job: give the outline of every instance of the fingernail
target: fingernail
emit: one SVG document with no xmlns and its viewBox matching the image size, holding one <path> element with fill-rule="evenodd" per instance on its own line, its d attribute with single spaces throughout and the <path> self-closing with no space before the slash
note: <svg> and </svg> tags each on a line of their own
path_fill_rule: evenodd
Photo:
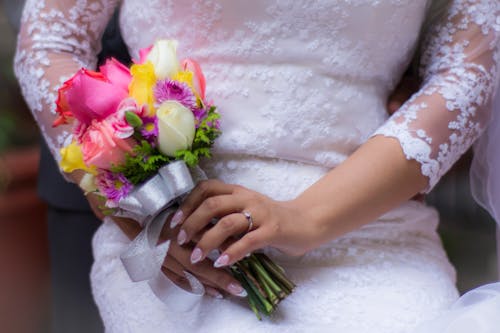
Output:
<svg viewBox="0 0 500 333">
<path fill-rule="evenodd" d="M 230 293 L 236 296 L 241 297 L 245 297 L 247 296 L 247 292 L 244 290 L 242 286 L 236 283 L 230 283 L 227 288 Z"/>
<path fill-rule="evenodd" d="M 174 216 L 172 216 L 172 220 L 170 222 L 170 228 L 172 229 L 176 227 L 180 222 L 181 224 L 182 218 L 185 215 L 181 212 L 183 211 L 179 209 L 175 212 Z"/>
<path fill-rule="evenodd" d="M 203 295 L 206 291 L 203 285 L 195 276 L 190 273 L 186 271 L 183 271 L 184 275 L 188 282 L 191 288 L 191 292 L 197 295 Z"/>
<path fill-rule="evenodd" d="M 205 290 L 207 294 L 217 299 L 222 299 L 224 298 L 222 294 L 220 292 L 213 288 L 209 287 L 205 287 Z"/>
<path fill-rule="evenodd" d="M 202 259 L 203 253 L 200 248 L 196 247 L 193 251 L 190 258 L 192 264 L 194 264 L 198 262 Z"/>
<path fill-rule="evenodd" d="M 187 235 L 185 231 L 184 230 L 180 230 L 180 231 L 177 238 L 178 244 L 181 245 L 185 243 L 187 239 Z"/>
<path fill-rule="evenodd" d="M 221 256 L 215 261 L 214 266 L 216 268 L 223 267 L 221 266 L 226 266 L 229 262 L 229 258 L 227 254 L 225 254 Z"/>
</svg>

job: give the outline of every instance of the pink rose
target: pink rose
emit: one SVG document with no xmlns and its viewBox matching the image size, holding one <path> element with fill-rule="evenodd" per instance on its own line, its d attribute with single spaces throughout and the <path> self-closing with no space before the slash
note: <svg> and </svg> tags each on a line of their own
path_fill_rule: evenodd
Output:
<svg viewBox="0 0 500 333">
<path fill-rule="evenodd" d="M 203 73 L 199 64 L 195 60 L 187 58 L 181 62 L 181 68 L 185 71 L 189 71 L 193 73 L 193 86 L 196 91 L 199 95 L 199 96 L 203 101 L 205 98 L 205 93 L 206 81 Z"/>
<path fill-rule="evenodd" d="M 95 166 L 99 168 L 109 170 L 114 165 L 118 165 L 124 162 L 126 153 L 132 154 L 133 148 L 137 143 L 132 138 L 124 139 L 120 138 L 109 121 L 100 121 L 94 120 L 86 130 L 81 139 L 83 158 L 87 166 Z"/>
<path fill-rule="evenodd" d="M 56 101 L 56 111 L 58 115 L 52 126 L 56 127 L 63 124 L 67 124 L 73 117 L 71 110 L 66 97 L 66 93 L 72 86 L 75 76 L 74 76 L 63 83 L 63 85 L 59 88 L 58 93 L 58 97 Z"/>
<path fill-rule="evenodd" d="M 109 58 L 111 59 L 107 59 L 104 65 L 100 66 L 100 72 L 113 84 L 119 86 L 124 90 L 128 92 L 128 87 L 132 79 L 132 77 L 129 68 L 124 65 L 118 61 L 114 58 Z"/>
<path fill-rule="evenodd" d="M 106 64 L 101 67 L 102 73 L 91 71 L 83 68 L 79 71 L 59 89 L 57 102 L 57 111 L 59 115 L 58 119 L 55 121 L 54 126 L 67 123 L 68 118 L 73 117 L 82 123 L 88 125 L 94 120 L 103 120 L 116 111 L 118 106 L 122 100 L 128 97 L 128 86 L 131 80 L 130 73 L 127 68 L 119 63 L 115 60 L 108 60 Z"/>
<path fill-rule="evenodd" d="M 147 116 L 147 106 L 139 107 L 136 102 L 133 98 L 127 98 L 122 101 L 118 107 L 117 112 L 109 116 L 105 121 L 112 126 L 113 129 L 116 136 L 122 139 L 128 138 L 134 134 L 134 128 L 130 125 L 126 119 L 126 112 L 132 112 L 136 114 L 141 119 Z"/>
</svg>

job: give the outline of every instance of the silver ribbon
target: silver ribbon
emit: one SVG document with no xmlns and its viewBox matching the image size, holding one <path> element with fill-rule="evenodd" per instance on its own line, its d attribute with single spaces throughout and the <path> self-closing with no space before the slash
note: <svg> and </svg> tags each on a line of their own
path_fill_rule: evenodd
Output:
<svg viewBox="0 0 500 333">
<path fill-rule="evenodd" d="M 161 168 L 155 176 L 137 187 L 126 197 L 121 200 L 118 205 L 119 210 L 116 216 L 132 218 L 141 224 L 143 230 L 130 244 L 120 257 L 126 271 L 133 282 L 147 281 L 154 294 L 167 305 L 186 311 L 192 308 L 205 292 L 203 285 L 198 279 L 188 272 L 184 272 L 185 277 L 189 283 L 192 290 L 191 294 L 187 293 L 167 278 L 161 271 L 163 262 L 168 252 L 170 241 L 158 244 L 163 227 L 167 219 L 176 210 L 175 203 L 194 188 L 196 180 L 207 179 L 201 168 L 196 168 L 190 171 L 183 161 L 176 161 Z"/>
</svg>

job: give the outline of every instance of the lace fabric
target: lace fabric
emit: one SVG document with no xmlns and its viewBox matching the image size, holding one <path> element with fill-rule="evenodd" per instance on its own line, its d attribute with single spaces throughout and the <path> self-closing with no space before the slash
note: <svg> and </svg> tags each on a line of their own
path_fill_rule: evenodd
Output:
<svg viewBox="0 0 500 333">
<path fill-rule="evenodd" d="M 252 13 L 262 8 L 272 21 L 246 19 L 246 32 L 238 30 L 233 18 L 230 23 L 237 33 L 230 35 L 227 26 L 217 29 L 222 19 L 227 19 L 244 5 L 240 2 L 210 1 L 181 6 L 171 1 L 151 1 L 146 12 L 148 23 L 161 17 L 172 22 L 177 12 L 182 16 L 194 16 L 196 31 L 173 23 L 166 29 L 160 25 L 153 25 L 146 37 L 138 30 L 144 28 L 140 13 L 143 3 L 136 1 L 123 1 L 128 14 L 122 17 L 126 40 L 134 51 L 166 33 L 182 38 L 186 53 L 191 52 L 203 58 L 234 60 L 269 56 L 268 61 L 282 61 L 292 57 L 303 63 L 312 57 L 297 51 L 290 53 L 285 43 L 293 37 L 309 52 L 319 54 L 310 59 L 324 65 L 318 69 L 332 68 L 336 77 L 354 76 L 371 81 L 371 85 L 382 83 L 385 88 L 374 94 L 378 100 L 391 89 L 408 60 L 408 55 L 413 48 L 408 42 L 414 41 L 427 1 L 388 1 L 381 4 L 377 1 L 351 1 L 347 9 L 333 1 L 323 1 L 307 7 L 307 1 L 291 2 L 286 1 L 270 2 L 257 1 L 248 11 Z M 250 153 L 293 159 L 333 167 L 339 163 L 376 129 L 375 133 L 398 138 L 406 157 L 420 162 L 422 173 L 429 178 L 428 191 L 482 132 L 489 118 L 489 106 L 498 81 L 500 24 L 498 20 L 500 4 L 494 0 L 454 0 L 445 18 L 432 29 L 425 41 L 421 70 L 424 81 L 423 88 L 382 126 L 380 112 L 364 114 L 372 123 L 361 130 L 361 141 L 350 137 L 354 145 L 345 145 L 345 136 L 340 148 L 334 132 L 316 122 L 316 132 L 299 131 L 296 138 L 292 133 L 292 141 L 303 141 L 301 147 L 310 153 L 290 153 L 273 143 L 282 138 L 287 128 L 301 126 L 292 120 L 309 121 L 298 114 L 280 122 L 261 114 L 281 134 L 274 137 L 264 134 L 270 127 L 263 124 L 264 131 L 234 132 L 247 141 L 257 138 L 270 149 L 255 149 L 249 145 L 234 145 L 234 137 L 227 135 L 228 140 L 221 143 L 223 152 L 231 150 L 239 154 L 244 148 Z M 48 144 L 57 160 L 59 149 L 71 135 L 69 127 L 52 128 L 57 88 L 81 66 L 94 68 L 101 34 L 119 1 L 115 0 L 30 0 L 26 3 L 15 63 L 15 68 L 22 90 Z M 373 46 L 374 36 L 360 35 L 347 39 L 342 35 L 347 28 L 354 29 L 355 19 L 366 18 L 366 9 L 383 12 L 393 11 L 400 16 L 406 10 L 413 10 L 417 18 L 407 22 L 401 40 L 387 35 L 386 41 L 378 41 L 384 49 L 398 47 L 403 57 L 395 58 L 387 53 L 388 64 L 383 63 L 380 50 L 361 54 L 359 48 Z M 297 86 L 306 85 L 315 73 L 283 72 L 282 80 L 292 80 Z M 264 106 L 271 111 L 293 107 L 285 102 L 291 98 L 276 85 L 273 92 L 281 95 L 281 102 Z M 237 90 L 226 85 L 214 88 L 215 95 L 244 94 L 253 87 L 241 87 Z M 312 102 L 335 108 L 335 96 L 316 97 Z M 266 71 L 235 67 L 235 71 L 247 71 L 249 75 L 273 75 Z M 403 23 L 389 16 L 387 27 L 392 28 Z M 325 84 L 341 90 L 339 83 L 325 78 Z M 222 68 L 215 65 L 207 70 L 221 74 Z M 338 18 L 338 24 L 332 25 L 328 21 L 331 16 Z M 374 108 L 375 101 L 371 101 L 371 106 L 358 104 L 358 108 Z M 380 71 L 372 73 L 371 66 L 381 67 Z M 330 127 L 338 118 L 324 122 Z M 202 42 L 203 37 L 210 41 L 207 45 Z M 247 34 L 252 33 L 261 38 L 253 38 Z M 329 34 L 320 34 L 320 30 L 327 30 Z M 220 42 L 221 38 L 228 38 L 227 43 Z M 385 26 L 375 32 L 382 34 Z M 228 127 L 234 119 L 227 118 Z"/>
<path fill-rule="evenodd" d="M 424 82 L 422 89 L 415 95 L 380 128 L 375 133 L 398 138 L 408 159 L 416 159 L 421 165 L 422 174 L 429 178 L 429 185 L 426 192 L 430 191 L 442 176 L 482 133 L 490 118 L 491 104 L 498 84 L 500 52 L 500 3 L 496 1 L 459 0 L 452 2 L 445 19 L 431 30 L 424 43 L 421 72 Z"/>
<path fill-rule="evenodd" d="M 422 73 L 425 79 L 423 88 L 389 119 L 385 109 L 386 99 L 411 60 L 429 0 L 254 0 L 202 0 L 184 1 L 162 0 L 122 0 L 120 23 L 124 38 L 133 56 L 158 38 L 174 38 L 180 41 L 180 54 L 195 58 L 201 63 L 207 77 L 207 94 L 216 102 L 222 115 L 223 134 L 217 144 L 215 158 L 205 165 L 210 176 L 241 184 L 280 199 L 292 198 L 345 159 L 372 135 L 386 135 L 398 139 L 407 158 L 417 160 L 422 166 L 422 173 L 429 178 L 429 190 L 483 130 L 489 118 L 488 110 L 498 79 L 499 3 L 495 0 L 454 0 L 446 16 L 433 28 L 424 45 Z M 278 327 L 272 320 L 259 326 L 261 332 L 331 331 L 338 327 L 338 332 L 410 332 L 419 321 L 435 316 L 457 298 L 453 272 L 436 234 L 437 214 L 422 204 L 410 203 L 386 216 L 294 262 L 284 263 L 302 289 L 284 304 Z M 119 0 L 27 0 L 14 67 L 24 95 L 55 157 L 59 148 L 72 135 L 68 127 L 52 128 L 57 87 L 81 66 L 95 67 L 100 37 Z M 118 258 L 127 241 L 116 226 L 106 223 L 96 233 L 93 244 L 96 261 L 91 276 L 95 297 L 109 332 L 185 332 L 202 327 L 204 332 L 218 332 L 223 327 L 244 332 L 256 332 L 255 320 L 246 309 L 226 300 L 204 300 L 190 313 L 180 313 L 174 309 L 165 309 L 143 284 L 131 284 Z"/>
<path fill-rule="evenodd" d="M 55 158 L 59 161 L 59 149 L 72 137 L 71 126 L 61 126 L 53 129 L 52 124 L 56 118 L 55 109 L 58 88 L 68 79 L 82 67 L 95 68 L 100 47 L 100 38 L 119 1 L 115 0 L 78 0 L 54 0 L 34 1 L 28 0 L 25 4 L 21 24 L 21 29 L 18 40 L 18 46 L 14 62 L 14 69 L 26 101 L 34 116 L 40 128 L 42 134 Z"/>
</svg>

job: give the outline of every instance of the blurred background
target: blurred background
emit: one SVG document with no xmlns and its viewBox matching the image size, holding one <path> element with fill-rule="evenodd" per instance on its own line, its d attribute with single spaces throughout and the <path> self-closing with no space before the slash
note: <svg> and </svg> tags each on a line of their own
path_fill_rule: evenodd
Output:
<svg viewBox="0 0 500 333">
<path fill-rule="evenodd" d="M 12 24 L 20 8 L 21 0 L 2 0 L 0 7 L 0 78 L 0 331 L 8 333 L 45 332 L 49 316 L 49 265 L 47 239 L 47 227 L 45 217 L 45 206 L 36 196 L 36 181 L 39 153 L 38 143 L 39 137 L 38 130 L 20 94 L 12 68 L 12 60 L 15 48 L 16 34 Z M 470 194 L 468 174 L 471 157 L 470 151 L 440 183 L 426 201 L 437 208 L 441 217 L 440 234 L 451 261 L 457 269 L 458 287 L 462 293 L 479 285 L 497 280 L 495 229 L 495 224 L 488 214 L 475 203 Z"/>
<path fill-rule="evenodd" d="M 7 9 L 18 10 L 20 0 L 4 1 L 0 5 L 0 180 L 0 331 L 8 333 L 41 332 L 47 325 L 49 312 L 49 267 L 47 237 L 47 227 L 45 217 L 45 206 L 38 198 L 36 192 L 36 182 L 39 154 L 38 144 L 39 136 L 37 129 L 19 91 L 12 69 L 12 61 L 15 45 L 15 32 L 6 15 Z M 11 16 L 17 16 L 14 11 Z"/>
</svg>

